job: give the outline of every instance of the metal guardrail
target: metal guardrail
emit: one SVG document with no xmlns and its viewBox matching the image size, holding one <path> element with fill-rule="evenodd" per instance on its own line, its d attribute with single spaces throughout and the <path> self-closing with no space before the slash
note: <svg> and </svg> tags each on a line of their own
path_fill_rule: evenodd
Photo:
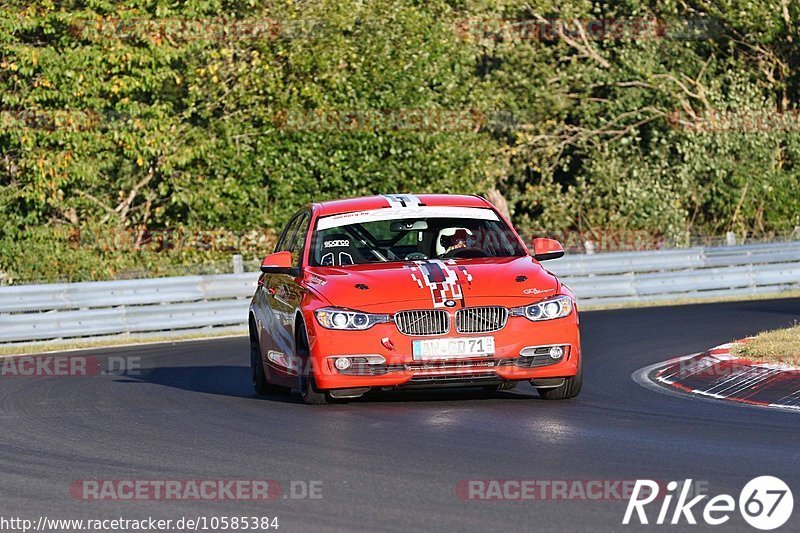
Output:
<svg viewBox="0 0 800 533">
<path fill-rule="evenodd" d="M 246 273 L 112 281 L 0 287 L 0 342 L 5 343 L 117 334 L 183 330 L 222 326 L 238 326 L 246 324 L 247 308 L 257 277 L 255 273 Z M 570 255 L 543 265 L 556 274 L 576 293 L 582 306 L 655 302 L 687 298 L 698 299 L 775 293 L 800 288 L 800 241 L 784 243 L 708 248 L 703 247 L 647 252 L 626 252 L 589 255 Z"/>
<path fill-rule="evenodd" d="M 574 292 L 583 305 L 612 305 L 630 303 L 643 303 L 682 299 L 698 299 L 775 293 L 800 288 L 800 241 L 795 242 L 707 248 L 695 248 L 645 252 L 626 252 L 567 257 L 546 263 L 546 267 L 560 277 Z"/>
<path fill-rule="evenodd" d="M 0 342 L 29 341 L 116 334 L 182 330 L 209 327 L 246 324 L 247 307 L 254 290 L 257 277 L 254 273 L 127 280 L 0 287 Z"/>
</svg>

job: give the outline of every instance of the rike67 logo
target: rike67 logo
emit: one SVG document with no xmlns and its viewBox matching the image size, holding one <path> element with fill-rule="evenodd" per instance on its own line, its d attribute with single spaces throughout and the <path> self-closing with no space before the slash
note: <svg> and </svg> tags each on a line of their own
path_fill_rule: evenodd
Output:
<svg viewBox="0 0 800 533">
<path fill-rule="evenodd" d="M 658 494 L 663 485 L 651 480 L 637 480 L 627 506 L 622 523 L 626 525 L 637 522 L 644 525 L 650 523 L 645 507 L 659 499 L 661 504 L 654 524 L 697 524 L 696 512 L 707 525 L 721 525 L 726 523 L 737 509 L 747 523 L 760 530 L 773 530 L 785 524 L 791 516 L 793 508 L 793 495 L 788 485 L 778 478 L 771 476 L 760 476 L 749 481 L 740 492 L 737 503 L 733 496 L 726 494 L 717 495 L 703 502 L 709 496 L 705 494 L 690 497 L 692 479 L 687 479 L 681 486 L 675 480 L 666 484 L 666 494 Z M 676 500 L 673 508 L 671 504 Z"/>
</svg>

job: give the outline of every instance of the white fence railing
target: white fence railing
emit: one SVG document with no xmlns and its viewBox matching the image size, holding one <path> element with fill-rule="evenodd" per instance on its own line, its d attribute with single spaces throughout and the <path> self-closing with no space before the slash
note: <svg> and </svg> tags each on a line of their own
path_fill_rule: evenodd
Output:
<svg viewBox="0 0 800 533">
<path fill-rule="evenodd" d="M 255 289 L 256 273 L 247 273 L 131 280 L 0 287 L 0 343 L 119 334 L 183 330 L 221 326 L 237 326 L 246 324 L 248 301 Z M 642 303 L 691 298 L 697 299 L 777 293 L 800 288 L 800 241 L 787 243 L 588 255 L 569 255 L 562 259 L 544 263 L 545 267 L 557 274 L 576 294 L 582 306 Z"/>
</svg>

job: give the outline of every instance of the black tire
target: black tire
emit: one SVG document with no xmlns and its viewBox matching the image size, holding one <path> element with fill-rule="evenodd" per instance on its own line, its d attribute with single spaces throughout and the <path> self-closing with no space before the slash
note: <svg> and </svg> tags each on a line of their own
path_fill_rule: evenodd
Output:
<svg viewBox="0 0 800 533">
<path fill-rule="evenodd" d="M 488 385 L 484 387 L 484 390 L 491 392 L 496 392 L 513 390 L 517 386 L 518 382 L 514 381 L 508 381 L 502 383 L 498 385 Z"/>
<path fill-rule="evenodd" d="M 328 398 L 326 393 L 322 392 L 317 389 L 313 375 L 306 376 L 300 376 L 300 386 L 299 384 L 301 400 L 302 399 L 304 403 L 311 405 L 324 405 L 328 403 Z"/>
<path fill-rule="evenodd" d="M 537 388 L 537 392 L 542 399 L 549 400 L 562 400 L 576 397 L 580 392 L 582 385 L 582 358 L 579 363 L 577 375 L 565 379 L 563 384 L 561 386 L 553 388 Z"/>
<path fill-rule="evenodd" d="M 287 388 L 271 384 L 266 377 L 261 359 L 261 354 L 259 341 L 256 333 L 251 326 L 250 333 L 250 352 L 251 374 L 251 379 L 255 393 L 260 395 L 286 393 L 289 390 Z"/>
<path fill-rule="evenodd" d="M 301 369 L 298 379 L 298 387 L 300 396 L 304 403 L 311 405 L 323 405 L 328 403 L 328 394 L 317 389 L 313 374 L 313 369 L 310 365 L 304 364 L 305 368 Z M 296 350 L 296 355 L 305 363 L 308 359 L 310 352 L 308 344 L 307 334 L 303 323 L 299 321 L 295 340 Z"/>
</svg>

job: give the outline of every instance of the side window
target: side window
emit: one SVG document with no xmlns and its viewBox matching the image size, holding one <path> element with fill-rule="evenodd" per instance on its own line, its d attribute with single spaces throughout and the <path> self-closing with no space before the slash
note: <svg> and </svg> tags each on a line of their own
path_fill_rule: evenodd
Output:
<svg viewBox="0 0 800 533">
<path fill-rule="evenodd" d="M 292 253 L 293 263 L 296 266 L 301 266 L 302 257 L 308 231 L 310 216 L 306 213 L 298 217 L 299 222 L 297 226 L 289 248 L 287 249 Z"/>
<path fill-rule="evenodd" d="M 275 251 L 276 252 L 289 250 L 290 248 L 297 225 L 303 216 L 295 216 L 287 225 L 276 246 Z"/>
</svg>

